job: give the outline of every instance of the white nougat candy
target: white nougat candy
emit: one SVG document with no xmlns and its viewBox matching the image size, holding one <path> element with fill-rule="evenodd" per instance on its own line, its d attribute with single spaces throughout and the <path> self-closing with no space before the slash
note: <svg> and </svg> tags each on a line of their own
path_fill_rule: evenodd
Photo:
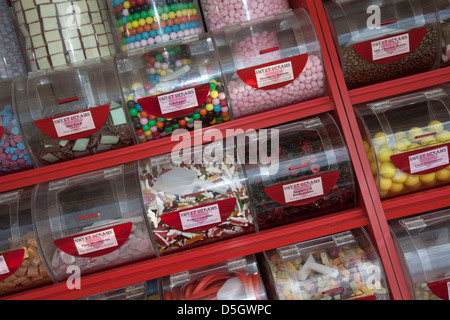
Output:
<svg viewBox="0 0 450 320">
<path fill-rule="evenodd" d="M 32 39 L 32 43 L 35 48 L 43 47 L 45 44 L 44 40 L 42 36 L 43 35 L 36 35 L 31 38 Z"/>
<path fill-rule="evenodd" d="M 56 17 L 48 17 L 46 18 L 42 18 L 42 23 L 45 31 L 58 29 L 58 21 Z"/>
<path fill-rule="evenodd" d="M 34 22 L 39 21 L 39 17 L 38 10 L 34 8 L 26 11 L 25 12 L 26 22 L 29 24 Z"/>
<path fill-rule="evenodd" d="M 115 126 L 126 124 L 127 124 L 127 119 L 125 113 L 122 108 L 118 108 L 110 111 L 110 116 L 111 114 L 112 121 Z"/>
<path fill-rule="evenodd" d="M 97 40 L 95 36 L 93 35 L 89 35 L 91 36 L 83 36 L 82 38 L 83 46 L 86 48 L 92 48 L 97 46 Z"/>
<path fill-rule="evenodd" d="M 44 4 L 46 5 L 41 5 L 39 6 L 40 14 L 42 18 L 49 17 L 55 17 L 56 15 L 56 6 L 53 4 Z"/>
<path fill-rule="evenodd" d="M 30 36 L 33 36 L 42 34 L 41 25 L 40 21 L 29 24 L 29 32 Z M 27 32 L 28 34 L 28 31 Z"/>
<path fill-rule="evenodd" d="M 47 48 L 45 47 L 41 47 L 39 48 L 35 48 L 35 50 L 34 50 L 36 58 L 38 59 L 42 58 L 47 57 Z"/>
<path fill-rule="evenodd" d="M 50 55 L 55 55 L 63 52 L 64 50 L 63 46 L 62 41 L 53 41 L 55 42 L 51 42 L 47 43 L 47 45 L 48 51 Z"/>
<path fill-rule="evenodd" d="M 41 69 L 46 69 L 51 67 L 49 63 L 48 59 L 46 56 L 38 59 L 37 60 L 37 64 L 40 70 Z"/>
<path fill-rule="evenodd" d="M 56 54 L 51 56 L 52 65 L 55 66 L 61 66 L 67 64 L 66 58 L 64 54 L 65 53 L 59 53 L 61 54 Z"/>
<path fill-rule="evenodd" d="M 49 42 L 58 41 L 60 39 L 60 35 L 59 30 L 51 30 L 53 31 L 48 31 L 44 32 L 45 41 Z"/>
<path fill-rule="evenodd" d="M 89 59 L 96 58 L 100 56 L 97 48 L 88 48 L 90 49 L 86 49 L 85 52 L 86 58 Z"/>
<path fill-rule="evenodd" d="M 82 49 L 82 45 L 80 39 L 78 38 L 74 38 L 70 39 L 66 39 L 64 42 L 65 46 L 67 50 L 72 51 Z"/>
</svg>

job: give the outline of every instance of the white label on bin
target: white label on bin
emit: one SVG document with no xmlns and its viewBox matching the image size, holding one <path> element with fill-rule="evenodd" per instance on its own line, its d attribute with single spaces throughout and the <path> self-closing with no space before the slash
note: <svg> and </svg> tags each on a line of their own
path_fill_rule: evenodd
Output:
<svg viewBox="0 0 450 320">
<path fill-rule="evenodd" d="M 0 255 L 0 275 L 9 273 L 10 272 L 7 265 L 5 260 L 3 256 L 4 255 Z"/>
<path fill-rule="evenodd" d="M 283 186 L 284 197 L 286 203 L 297 201 L 323 195 L 324 193 L 323 189 L 322 178 L 318 177 L 313 179 L 307 180 L 286 185 Z"/>
<path fill-rule="evenodd" d="M 269 66 L 257 69 L 255 69 L 255 72 L 257 83 L 258 88 L 262 88 L 268 86 L 273 85 L 284 82 L 294 80 L 294 74 L 291 60 L 282 63 Z"/>
<path fill-rule="evenodd" d="M 443 147 L 431 150 L 411 156 L 409 156 L 409 161 L 411 174 L 412 174 L 449 164 L 449 159 L 448 146 Z"/>
<path fill-rule="evenodd" d="M 410 52 L 410 45 L 409 34 L 404 34 L 384 39 L 371 42 L 372 52 L 372 59 L 377 60 L 394 56 Z"/>
<path fill-rule="evenodd" d="M 190 108 L 197 107 L 198 105 L 197 97 L 195 88 L 189 89 L 168 94 L 158 96 L 158 100 L 160 107 L 161 113 L 164 114 L 184 110 Z"/>
<path fill-rule="evenodd" d="M 118 245 L 118 243 L 115 234 L 114 229 L 109 229 L 94 233 L 74 238 L 74 242 L 78 252 L 81 255 L 101 250 L 113 247 Z"/>
<path fill-rule="evenodd" d="M 179 215 L 183 229 L 186 230 L 195 228 L 207 225 L 221 222 L 221 218 L 218 203 L 213 205 L 207 206 L 190 210 L 183 211 L 179 213 Z"/>
<path fill-rule="evenodd" d="M 82 132 L 90 130 L 95 129 L 95 124 L 90 110 L 78 113 L 53 119 L 53 123 L 57 133 L 58 137 L 61 137 Z"/>
</svg>

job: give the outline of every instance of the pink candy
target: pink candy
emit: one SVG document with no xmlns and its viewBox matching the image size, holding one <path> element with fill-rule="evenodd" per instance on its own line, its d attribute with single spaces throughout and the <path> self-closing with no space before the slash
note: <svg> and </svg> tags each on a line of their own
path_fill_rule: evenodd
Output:
<svg viewBox="0 0 450 320">
<path fill-rule="evenodd" d="M 243 22 L 260 18 L 275 14 L 277 12 L 290 9 L 288 0 L 201 0 L 202 7 L 205 14 L 205 19 L 209 28 L 212 30 L 216 30 L 230 24 Z"/>
</svg>

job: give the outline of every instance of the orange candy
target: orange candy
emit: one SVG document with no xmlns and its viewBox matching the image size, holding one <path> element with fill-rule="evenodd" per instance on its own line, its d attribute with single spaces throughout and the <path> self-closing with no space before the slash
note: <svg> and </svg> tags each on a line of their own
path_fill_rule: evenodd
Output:
<svg viewBox="0 0 450 320">
<path fill-rule="evenodd" d="M 154 22 L 151 24 L 151 28 L 156 31 L 159 27 L 158 23 Z"/>
<path fill-rule="evenodd" d="M 172 27 L 174 24 L 174 20 L 173 19 L 169 19 L 166 21 L 167 25 L 168 26 Z"/>
<path fill-rule="evenodd" d="M 200 113 L 199 111 L 200 115 L 206 115 L 207 113 L 207 112 L 206 108 L 200 109 Z"/>
<path fill-rule="evenodd" d="M 160 121 L 157 121 L 156 125 L 159 129 L 160 128 L 164 127 L 164 123 Z"/>
<path fill-rule="evenodd" d="M 182 119 L 180 120 L 179 121 L 179 125 L 181 126 L 185 126 L 186 124 L 186 120 Z"/>
<path fill-rule="evenodd" d="M 144 30 L 147 32 L 150 32 L 151 30 L 151 25 L 147 24 L 144 26 Z"/>
</svg>

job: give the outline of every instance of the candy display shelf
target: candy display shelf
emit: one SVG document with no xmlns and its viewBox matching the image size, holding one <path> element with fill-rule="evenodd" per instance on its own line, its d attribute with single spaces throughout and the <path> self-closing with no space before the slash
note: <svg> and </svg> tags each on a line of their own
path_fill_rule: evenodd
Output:
<svg viewBox="0 0 450 320">
<path fill-rule="evenodd" d="M 0 299 L 75 299 L 175 273 L 246 255 L 359 227 L 365 227 L 369 233 L 383 265 L 391 299 L 400 300 L 410 299 L 405 280 L 388 226 L 388 220 L 431 210 L 450 206 L 450 185 L 381 201 L 374 181 L 353 110 L 354 104 L 414 90 L 445 82 L 450 81 L 450 67 L 400 79 L 352 90 L 347 89 L 322 4 L 320 0 L 292 0 L 291 4 L 293 8 L 301 6 L 308 10 L 317 31 L 322 50 L 323 60 L 327 78 L 328 96 L 235 120 L 196 132 L 188 133 L 194 143 L 207 143 L 218 129 L 225 138 L 239 133 L 229 129 L 255 130 L 281 124 L 329 111 L 337 121 L 348 148 L 355 175 L 357 195 L 357 202 L 355 208 L 280 226 L 187 250 L 168 254 L 158 258 L 145 260 L 84 276 L 81 280 L 81 289 L 69 290 L 64 282 L 32 289 L 0 297 Z M 148 142 L 143 144 L 37 169 L 33 169 L 0 178 L 0 192 L 100 169 L 169 152 L 177 145 L 178 141 L 175 137 Z"/>
</svg>

